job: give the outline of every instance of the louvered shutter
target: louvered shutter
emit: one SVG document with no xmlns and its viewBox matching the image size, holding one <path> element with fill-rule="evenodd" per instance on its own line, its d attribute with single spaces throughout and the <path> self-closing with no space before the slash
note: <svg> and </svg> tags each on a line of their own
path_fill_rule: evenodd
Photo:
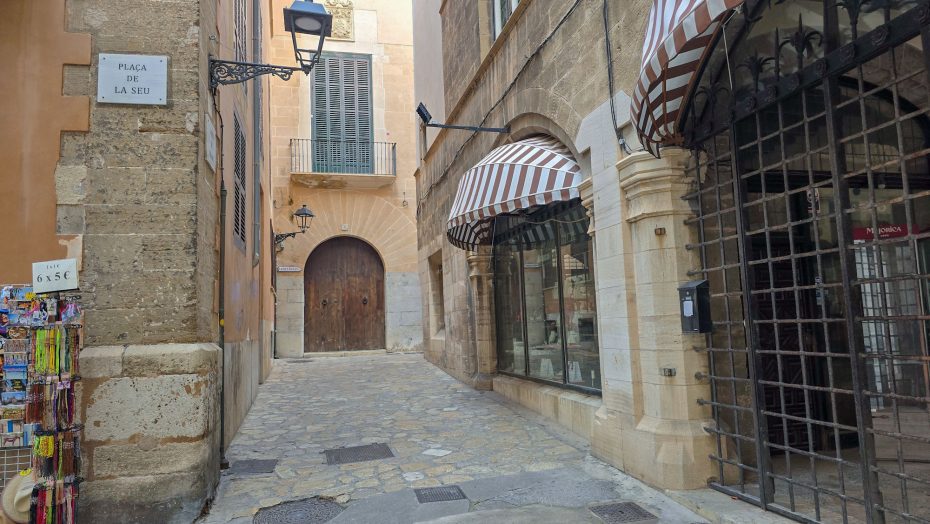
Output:
<svg viewBox="0 0 930 524">
<path fill-rule="evenodd" d="M 372 173 L 372 138 L 371 63 L 369 56 L 351 54 L 325 53 L 314 70 L 312 93 L 313 111 L 313 160 L 315 172 L 350 173 Z"/>
<path fill-rule="evenodd" d="M 233 229 L 234 235 L 241 243 L 241 247 L 245 247 L 246 233 L 246 194 L 245 190 L 246 164 L 246 139 L 238 117 L 234 117 L 234 194 Z"/>
</svg>

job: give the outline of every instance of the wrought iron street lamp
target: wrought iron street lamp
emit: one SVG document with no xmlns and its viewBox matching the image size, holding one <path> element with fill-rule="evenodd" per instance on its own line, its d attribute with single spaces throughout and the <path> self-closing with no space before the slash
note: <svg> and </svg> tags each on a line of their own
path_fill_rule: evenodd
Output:
<svg viewBox="0 0 930 524">
<path fill-rule="evenodd" d="M 319 60 L 325 38 L 331 35 L 332 17 L 321 4 L 303 0 L 295 0 L 291 7 L 284 9 L 285 29 L 291 33 L 293 46 L 298 67 L 216 59 L 211 56 L 209 60 L 210 82 L 211 89 L 215 89 L 220 85 L 237 84 L 265 74 L 271 74 L 288 81 L 296 70 L 308 75 Z M 296 34 L 304 34 L 318 36 L 318 44 L 316 49 L 303 49 L 299 47 Z"/>
<path fill-rule="evenodd" d="M 313 213 L 306 204 L 305 204 L 291 215 L 297 220 L 296 221 L 300 231 L 276 234 L 274 240 L 275 244 L 279 246 L 283 243 L 285 239 L 294 237 L 299 233 L 305 233 L 309 228 L 311 222 L 315 215 Z"/>
</svg>

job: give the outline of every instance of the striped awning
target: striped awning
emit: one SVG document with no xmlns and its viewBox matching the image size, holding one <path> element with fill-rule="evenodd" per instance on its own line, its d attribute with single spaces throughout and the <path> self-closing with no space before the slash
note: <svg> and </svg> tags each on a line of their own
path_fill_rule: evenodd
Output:
<svg viewBox="0 0 930 524">
<path fill-rule="evenodd" d="M 452 244 L 463 249 L 472 249 L 476 246 L 491 243 L 493 235 L 492 226 L 493 218 L 499 215 L 516 213 L 554 202 L 570 200 L 579 196 L 577 187 L 582 180 L 582 174 L 569 149 L 551 136 L 538 135 L 496 148 L 465 173 L 460 182 L 452 207 L 447 226 L 447 236 Z"/>
<path fill-rule="evenodd" d="M 642 67 L 632 100 L 632 113 L 642 144 L 657 157 L 661 144 L 675 143 L 679 140 L 681 111 L 695 79 L 695 74 L 701 67 L 720 23 L 730 11 L 742 4 L 745 0 L 654 0 L 648 24 L 644 47 Z"/>
</svg>

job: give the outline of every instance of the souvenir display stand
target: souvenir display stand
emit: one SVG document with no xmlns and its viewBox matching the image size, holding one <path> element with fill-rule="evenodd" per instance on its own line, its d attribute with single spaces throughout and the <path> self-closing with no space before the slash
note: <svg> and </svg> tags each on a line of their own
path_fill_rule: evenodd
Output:
<svg viewBox="0 0 930 524">
<path fill-rule="evenodd" d="M 76 504 L 80 480 L 80 426 L 75 419 L 75 382 L 79 380 L 79 355 L 83 341 L 81 310 L 76 297 L 53 293 L 36 295 L 29 286 L 2 286 L 0 290 L 0 345 L 3 377 L 0 398 L 2 402 L 2 419 L 0 423 L 0 453 L 3 461 L 2 480 L 4 484 L 22 468 L 31 468 L 32 493 L 30 521 L 46 524 L 68 524 L 76 522 Z"/>
</svg>

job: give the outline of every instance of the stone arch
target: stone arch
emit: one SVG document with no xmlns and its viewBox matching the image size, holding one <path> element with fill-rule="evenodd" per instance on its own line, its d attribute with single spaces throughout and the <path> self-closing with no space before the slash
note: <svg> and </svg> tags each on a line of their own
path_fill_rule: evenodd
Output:
<svg viewBox="0 0 930 524">
<path fill-rule="evenodd" d="M 511 132 L 507 135 L 503 135 L 495 142 L 494 147 L 526 138 L 536 134 L 546 134 L 557 139 L 570 150 L 576 161 L 580 165 L 585 178 L 590 177 L 591 172 L 589 155 L 582 155 L 575 144 L 572 135 L 550 117 L 537 113 L 524 112 L 516 116 L 508 122 Z"/>
<path fill-rule="evenodd" d="M 538 88 L 526 88 L 515 92 L 507 99 L 506 104 L 509 114 L 517 115 L 510 119 L 512 123 L 525 115 L 537 115 L 547 120 L 553 127 L 553 134 L 567 145 L 574 141 L 570 138 L 576 136 L 580 128 L 583 118 L 568 101 L 546 89 Z M 554 133 L 558 130 L 563 136 Z M 573 153 L 578 152 L 573 148 Z"/>
<path fill-rule="evenodd" d="M 351 236 L 367 242 L 379 255 L 387 272 L 414 272 L 417 267 L 416 225 L 408 210 L 396 204 L 389 198 L 361 191 L 317 191 L 303 192 L 299 188 L 292 190 L 293 204 L 276 209 L 276 228 L 282 231 L 290 228 L 290 210 L 306 202 L 317 215 L 307 232 L 285 241 L 284 248 L 278 255 L 279 264 L 302 267 L 310 253 L 321 243 L 338 236 Z"/>
<path fill-rule="evenodd" d="M 369 246 L 377 256 L 383 266 L 385 262 L 384 258 L 378 248 L 371 242 L 364 238 L 357 235 L 347 234 L 335 234 L 323 239 L 314 245 L 308 254 L 304 263 L 301 267 L 305 268 L 311 257 L 316 250 L 328 242 L 335 239 L 342 238 L 347 238 L 360 241 Z"/>
</svg>

